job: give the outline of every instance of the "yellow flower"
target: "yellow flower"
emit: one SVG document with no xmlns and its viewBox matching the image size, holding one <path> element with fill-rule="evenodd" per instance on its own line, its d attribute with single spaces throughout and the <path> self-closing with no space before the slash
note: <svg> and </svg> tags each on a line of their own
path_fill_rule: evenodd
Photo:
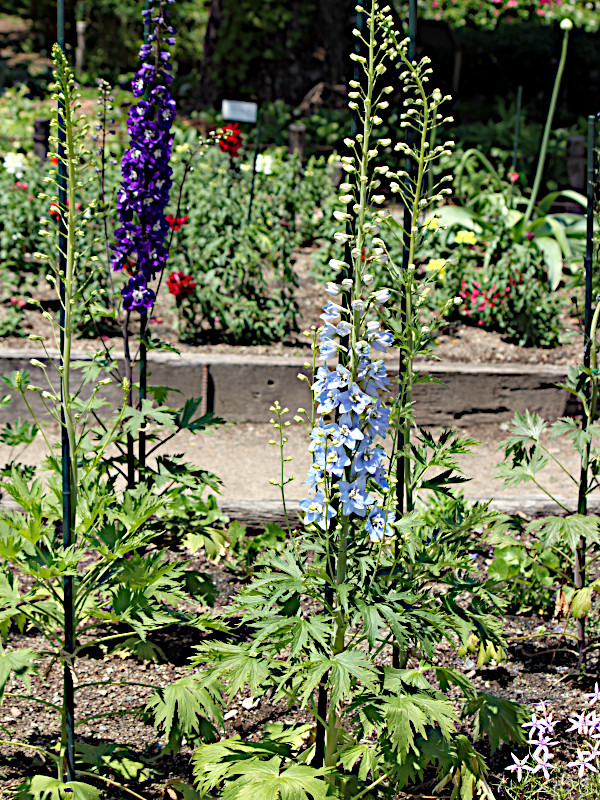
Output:
<svg viewBox="0 0 600 800">
<path fill-rule="evenodd" d="M 446 260 L 442 258 L 433 258 L 435 259 L 430 259 L 425 268 L 427 272 L 428 271 L 433 271 L 437 273 L 437 277 L 444 278 L 446 271 Z"/>
<path fill-rule="evenodd" d="M 475 235 L 472 231 L 464 230 L 460 230 L 456 233 L 455 240 L 457 244 L 475 245 L 477 243 L 477 239 Z"/>
</svg>

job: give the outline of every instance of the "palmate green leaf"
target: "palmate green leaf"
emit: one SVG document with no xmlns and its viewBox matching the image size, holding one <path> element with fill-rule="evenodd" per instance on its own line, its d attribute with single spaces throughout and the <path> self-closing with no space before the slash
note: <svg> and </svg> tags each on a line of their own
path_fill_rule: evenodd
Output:
<svg viewBox="0 0 600 800">
<path fill-rule="evenodd" d="M 177 411 L 175 419 L 178 428 L 188 430 L 194 434 L 211 426 L 225 424 L 225 420 L 217 416 L 211 411 L 194 418 L 195 415 L 202 402 L 202 398 L 189 398 L 186 402 L 183 408 Z"/>
<path fill-rule="evenodd" d="M 357 775 L 359 779 L 364 782 L 371 775 L 373 780 L 378 777 L 380 772 L 384 771 L 385 763 L 377 747 L 371 742 L 359 743 L 343 750 L 338 761 L 344 768 L 348 772 L 354 771 L 358 763 Z"/>
<path fill-rule="evenodd" d="M 380 636 L 380 631 L 384 628 L 385 624 L 384 620 L 378 610 L 376 605 L 360 600 L 357 604 L 358 610 L 362 618 L 365 632 L 370 646 L 374 647 Z"/>
<path fill-rule="evenodd" d="M 582 455 L 587 445 L 591 442 L 594 435 L 597 436 L 600 432 L 597 425 L 590 425 L 587 430 L 583 430 L 578 420 L 564 416 L 552 424 L 550 431 L 550 437 L 555 437 L 565 435 L 573 444 L 578 453 Z"/>
<path fill-rule="evenodd" d="M 548 462 L 548 457 L 545 456 L 540 449 L 536 446 L 530 458 L 526 457 L 519 463 L 504 462 L 496 467 L 496 477 L 504 479 L 504 487 L 515 486 L 528 482 L 534 479 L 537 473 L 544 469 Z"/>
<path fill-rule="evenodd" d="M 538 443 L 547 426 L 545 420 L 539 415 L 531 412 L 527 409 L 523 414 L 516 411 L 510 425 L 510 436 L 502 443 L 505 448 L 517 444 Z"/>
<path fill-rule="evenodd" d="M 201 644 L 195 648 L 196 654 L 192 661 L 192 666 L 199 666 L 207 663 L 215 665 L 210 671 L 210 675 L 228 680 L 227 697 L 233 697 L 239 691 L 248 686 L 251 696 L 258 696 L 269 682 L 271 663 L 270 659 L 262 657 L 248 646 L 214 641 Z"/>
<path fill-rule="evenodd" d="M 153 661 L 155 662 L 166 661 L 166 657 L 163 650 L 157 645 L 149 641 L 136 637 L 129 637 L 126 640 L 119 642 L 114 651 L 126 651 L 133 654 L 139 660 L 147 662 Z"/>
<path fill-rule="evenodd" d="M 276 616 L 264 619 L 254 624 L 255 633 L 253 637 L 254 646 L 258 648 L 263 641 L 274 641 L 278 649 L 280 649 L 290 645 L 290 657 L 294 658 L 299 654 L 315 653 L 319 644 L 324 650 L 329 647 L 331 632 L 331 627 L 321 615 L 305 618 L 295 615 L 276 615 Z"/>
<path fill-rule="evenodd" d="M 455 732 L 456 715 L 452 706 L 448 701 L 436 699 L 422 692 L 394 697 L 382 704 L 382 709 L 385 714 L 387 730 L 392 744 L 403 760 L 411 750 L 418 755 L 418 750 L 415 744 L 415 737 L 418 733 L 426 740 L 428 727 L 438 729 L 445 740 L 449 740 Z"/>
<path fill-rule="evenodd" d="M 128 533 L 132 533 L 140 527 L 154 514 L 164 507 L 165 503 L 165 499 L 153 494 L 145 487 L 138 487 L 137 491 L 129 491 L 124 493 L 121 504 L 116 508 L 110 510 L 109 517 L 120 521 L 123 525 Z"/>
<path fill-rule="evenodd" d="M 324 780 L 324 776 L 331 772 L 330 768 L 316 769 L 310 766 L 293 764 L 281 771 L 282 758 L 275 757 L 268 760 L 251 759 L 237 764 L 230 772 L 231 776 L 240 775 L 237 779 L 226 785 L 221 795 L 221 800 L 326 800 L 328 792 L 329 784 Z"/>
<path fill-rule="evenodd" d="M 500 742 L 523 744 L 525 740 L 525 735 L 521 726 L 529 717 L 530 713 L 526 707 L 520 704 L 485 693 L 479 693 L 476 697 L 468 701 L 462 712 L 463 717 L 475 715 L 473 722 L 473 741 L 477 741 L 486 734 L 489 738 L 492 754 L 499 746 Z"/>
<path fill-rule="evenodd" d="M 24 444 L 31 444 L 36 437 L 39 430 L 36 424 L 32 422 L 21 420 L 18 416 L 14 421 L 14 423 L 8 422 L 0 429 L 0 441 L 11 447 L 15 447 Z"/>
<path fill-rule="evenodd" d="M 90 609 L 89 614 L 94 617 L 111 622 L 127 624 L 144 641 L 149 632 L 173 624 L 176 618 L 175 614 L 167 609 L 161 601 L 155 597 L 152 588 L 140 590 L 132 588 L 126 585 L 120 585 L 111 589 L 100 602 L 101 603 Z M 104 604 L 108 600 L 110 608 L 106 609 Z"/>
<path fill-rule="evenodd" d="M 221 705 L 218 701 L 219 692 L 215 681 L 205 679 L 201 685 L 194 675 L 188 675 L 176 680 L 166 687 L 157 689 L 148 699 L 145 709 L 153 718 L 156 729 L 163 731 L 168 740 L 172 739 L 175 728 L 180 735 L 189 737 L 198 732 L 200 725 L 199 717 L 203 716 L 222 725 Z"/>
<path fill-rule="evenodd" d="M 76 743 L 76 753 L 86 767 L 92 771 L 100 773 L 104 770 L 110 770 L 118 775 L 123 780 L 130 782 L 139 782 L 149 780 L 153 773 L 143 762 L 133 759 L 128 750 L 114 743 L 102 742 L 96 745 L 82 743 Z"/>
<path fill-rule="evenodd" d="M 101 794 L 98 789 L 88 784 L 78 781 L 63 782 L 54 778 L 39 775 L 27 779 L 18 787 L 17 792 L 14 796 L 14 800 L 101 800 Z"/>
<path fill-rule="evenodd" d="M 3 700 L 5 687 L 10 677 L 11 672 L 22 681 L 28 692 L 30 689 L 30 677 L 37 672 L 37 666 L 36 662 L 39 657 L 39 653 L 29 648 L 24 648 L 5 650 L 0 643 L 0 703 Z"/>
<path fill-rule="evenodd" d="M 600 517 L 588 515 L 573 514 L 566 517 L 551 516 L 540 519 L 534 520 L 527 525 L 526 532 L 538 536 L 543 547 L 567 545 L 573 552 L 577 547 L 581 537 L 596 543 L 600 543 L 599 529 Z"/>
<path fill-rule="evenodd" d="M 176 432 L 175 415 L 173 411 L 166 411 L 159 408 L 154 408 L 152 400 L 145 398 L 142 401 L 142 406 L 139 410 L 128 406 L 123 415 L 124 422 L 123 427 L 124 431 L 133 435 L 137 435 L 141 428 L 145 428 L 150 423 L 154 423 L 159 426 L 164 426 L 168 431 Z"/>
<path fill-rule="evenodd" d="M 180 454 L 157 455 L 157 468 L 158 474 L 162 479 L 175 480 L 181 485 L 196 489 L 203 484 L 207 486 L 219 494 L 222 488 L 222 481 L 213 473 L 202 468 L 185 460 L 184 456 Z"/>
<path fill-rule="evenodd" d="M 13 610 L 17 608 L 21 599 L 20 593 L 18 587 L 18 577 L 11 572 L 6 572 L 0 571 L 0 608 Z"/>
</svg>

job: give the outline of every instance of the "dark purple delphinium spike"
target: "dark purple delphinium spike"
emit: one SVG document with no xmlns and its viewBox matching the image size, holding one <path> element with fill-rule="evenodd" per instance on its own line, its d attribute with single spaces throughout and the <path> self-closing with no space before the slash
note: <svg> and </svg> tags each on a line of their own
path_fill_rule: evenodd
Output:
<svg viewBox="0 0 600 800">
<path fill-rule="evenodd" d="M 122 160 L 122 184 L 117 197 L 117 208 L 120 226 L 115 232 L 116 244 L 112 245 L 111 267 L 116 271 L 124 267 L 135 273 L 122 293 L 126 309 L 144 310 L 152 305 L 154 294 L 147 286 L 148 282 L 162 271 L 167 261 L 169 225 L 165 218 L 165 209 L 169 201 L 172 171 L 169 165 L 172 146 L 171 128 L 176 115 L 175 103 L 168 88 L 172 81 L 169 50 L 163 49 L 165 43 L 173 44 L 175 31 L 167 22 L 168 11 L 162 5 L 173 0 L 151 0 L 151 8 L 142 13 L 149 17 L 150 34 L 148 44 L 142 45 L 139 54 L 141 65 L 133 78 L 132 91 L 138 102 L 131 106 L 128 117 L 129 148 Z"/>
</svg>

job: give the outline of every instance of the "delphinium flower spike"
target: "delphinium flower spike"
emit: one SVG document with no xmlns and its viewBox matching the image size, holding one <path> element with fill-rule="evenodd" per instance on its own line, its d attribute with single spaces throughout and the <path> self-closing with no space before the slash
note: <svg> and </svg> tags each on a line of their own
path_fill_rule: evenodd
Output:
<svg viewBox="0 0 600 800">
<path fill-rule="evenodd" d="M 139 53 L 141 64 L 133 79 L 132 90 L 137 102 L 131 106 L 128 117 L 129 149 L 122 159 L 122 185 L 116 198 L 120 226 L 115 232 L 116 244 L 112 245 L 111 265 L 115 271 L 127 267 L 133 274 L 122 293 L 125 309 L 143 312 L 153 305 L 155 295 L 148 283 L 164 269 L 168 256 L 167 238 L 170 228 L 164 212 L 168 203 L 172 181 L 170 162 L 173 138 L 171 128 L 176 115 L 175 103 L 168 88 L 172 82 L 170 53 L 166 46 L 174 44 L 175 29 L 168 24 L 168 10 L 163 6 L 173 0 L 150 0 L 149 7 L 143 14 L 148 17 L 150 32 L 147 43 L 142 46 Z"/>
</svg>

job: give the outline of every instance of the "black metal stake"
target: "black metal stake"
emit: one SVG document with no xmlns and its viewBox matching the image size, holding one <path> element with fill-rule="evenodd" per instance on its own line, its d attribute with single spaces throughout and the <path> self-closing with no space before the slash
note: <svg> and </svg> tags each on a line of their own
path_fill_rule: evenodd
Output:
<svg viewBox="0 0 600 800">
<path fill-rule="evenodd" d="M 594 182 L 595 162 L 594 155 L 595 133 L 595 118 L 592 114 L 588 119 L 587 164 L 586 252 L 585 257 L 585 296 L 584 319 L 584 368 L 589 369 L 590 365 L 591 337 L 592 281 L 594 216 Z M 588 475 L 591 446 L 588 442 L 582 459 L 579 484 L 578 505 L 578 514 L 588 515 Z M 585 585 L 586 539 L 581 536 L 574 555 L 574 584 L 577 589 L 581 589 Z M 585 654 L 585 618 L 577 619 L 577 634 L 579 655 L 578 662 L 579 669 L 583 666 Z M 585 411 L 583 412 L 582 427 L 584 431 L 594 419 L 588 419 Z"/>
<path fill-rule="evenodd" d="M 516 173 L 518 154 L 518 150 L 520 135 L 521 114 L 522 106 L 522 94 L 523 88 L 521 84 L 517 90 L 516 113 L 515 126 L 513 140 L 513 150 L 511 166 L 511 172 Z"/>
<path fill-rule="evenodd" d="M 414 179 L 414 162 L 408 153 L 405 160 L 405 170 L 404 187 L 405 201 L 403 219 L 402 273 L 405 277 L 408 271 L 412 217 L 408 202 L 409 191 Z M 399 454 L 396 460 L 396 506 L 398 518 L 412 509 L 405 507 L 406 488 L 405 481 L 405 457 L 403 453 L 406 442 L 404 426 L 399 433 Z M 409 0 L 409 35 L 408 58 L 413 63 L 416 56 L 417 18 L 417 5 L 416 0 Z M 406 367 L 403 348 L 400 348 L 399 361 L 399 390 L 403 395 L 403 378 Z M 405 289 L 403 289 L 401 299 L 401 321 L 404 327 L 410 322 L 407 318 L 407 309 Z M 401 667 L 400 649 L 394 645 L 392 657 L 392 666 L 397 669 Z M 406 129 L 406 144 L 411 147 L 414 141 L 414 132 L 410 124 Z M 396 557 L 398 554 L 398 543 L 395 547 Z"/>
<path fill-rule="evenodd" d="M 74 648 L 73 576 L 65 576 L 63 580 L 64 666 L 64 683 L 63 694 L 64 724 L 65 770 L 68 782 L 75 779 L 74 730 L 74 688 L 72 670 L 72 660 Z M 59 218 L 58 249 L 60 312 L 60 366 L 61 376 L 64 368 L 63 357 L 65 341 L 66 293 L 64 279 L 67 263 L 66 253 L 67 249 L 66 211 L 67 205 L 67 176 L 65 160 L 65 145 L 66 141 L 64 91 L 58 101 L 58 200 L 60 212 Z M 63 546 L 66 548 L 72 545 L 73 527 L 73 515 L 71 485 L 71 463 L 69 442 L 66 424 L 65 404 L 68 399 L 64 395 L 63 386 L 61 380 L 61 394 L 62 508 Z M 65 31 L 64 0 L 57 0 L 57 41 L 64 54 L 65 48 Z"/>
</svg>

